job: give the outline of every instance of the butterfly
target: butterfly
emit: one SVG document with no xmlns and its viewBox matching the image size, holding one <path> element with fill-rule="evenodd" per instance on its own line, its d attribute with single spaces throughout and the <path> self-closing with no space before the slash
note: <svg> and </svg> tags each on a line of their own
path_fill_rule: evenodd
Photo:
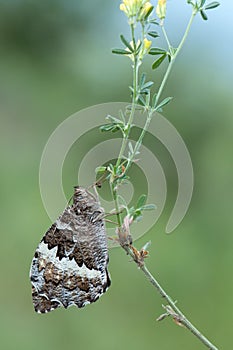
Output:
<svg viewBox="0 0 233 350">
<path fill-rule="evenodd" d="M 101 207 L 97 198 L 85 188 L 77 186 L 74 189 L 73 204 L 69 205 L 45 234 L 37 248 L 31 264 L 30 273 L 30 279 L 32 286 L 32 294 L 33 304 L 36 312 L 41 313 L 45 313 L 53 310 L 59 307 L 67 308 L 74 305 L 80 308 L 88 304 L 95 302 L 107 289 L 110 286 L 111 282 L 107 267 L 109 259 L 108 253 L 106 232 L 104 220 L 104 211 Z"/>
</svg>

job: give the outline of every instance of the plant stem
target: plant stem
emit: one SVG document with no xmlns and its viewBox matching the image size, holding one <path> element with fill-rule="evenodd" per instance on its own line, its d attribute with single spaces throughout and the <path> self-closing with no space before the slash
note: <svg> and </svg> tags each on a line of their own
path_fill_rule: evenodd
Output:
<svg viewBox="0 0 233 350">
<path fill-rule="evenodd" d="M 116 189 L 114 185 L 114 183 L 112 183 L 111 186 L 111 190 L 114 201 L 116 211 L 116 215 L 117 219 L 118 227 L 121 227 L 122 226 L 122 222 L 120 212 L 119 203 L 118 205 L 117 193 Z"/>
<path fill-rule="evenodd" d="M 171 60 L 166 71 L 158 91 L 156 98 L 156 102 L 153 110 L 151 110 L 148 114 L 146 121 L 139 138 L 132 154 L 128 163 L 127 164 L 125 172 L 128 170 L 131 165 L 133 161 L 133 159 L 140 147 L 143 139 L 147 130 L 148 130 L 152 117 L 154 110 L 156 110 L 156 106 L 158 106 L 159 100 L 169 76 L 174 63 L 178 55 L 184 44 L 190 30 L 192 23 L 197 12 L 194 9 L 188 23 L 186 30 L 180 43 L 178 47 L 175 52 L 175 53 L 172 52 L 172 48 L 163 25 L 162 26 L 163 32 L 165 36 L 165 38 L 168 44 L 170 53 L 171 55 Z M 126 142 L 127 144 L 127 139 Z"/>
<path fill-rule="evenodd" d="M 132 124 L 135 111 L 135 107 L 137 99 L 138 80 L 138 76 L 139 66 L 137 54 L 134 52 L 133 73 L 133 91 L 132 104 L 129 119 L 127 123 L 126 131 L 122 142 L 121 147 L 118 158 L 116 164 L 116 168 L 118 168 L 120 164 L 126 148 L 129 135 Z M 135 52 L 136 50 L 136 44 L 134 34 L 134 26 L 135 25 L 131 24 L 131 35 L 134 47 Z"/>
<path fill-rule="evenodd" d="M 156 102 L 155 107 L 157 106 L 162 93 L 166 83 L 169 76 L 174 63 L 178 55 L 184 44 L 189 32 L 195 16 L 197 12 L 194 9 L 193 11 L 189 21 L 182 39 L 174 54 L 171 50 L 172 49 L 168 39 L 165 31 L 162 24 L 163 31 L 167 42 L 168 42 L 170 54 L 171 54 L 171 59 L 166 72 L 164 76 L 161 84 L 158 91 L 156 98 Z"/>
<path fill-rule="evenodd" d="M 126 253 L 130 255 L 140 268 L 148 280 L 156 289 L 159 293 L 167 302 L 170 305 L 171 309 L 167 310 L 167 315 L 171 315 L 177 321 L 184 326 L 190 331 L 210 350 L 219 350 L 190 322 L 176 305 L 176 304 L 172 299 L 165 291 L 150 272 L 144 263 L 139 265 L 132 250 L 129 245 L 122 246 Z M 194 9 L 182 39 L 177 49 L 175 51 L 171 46 L 165 30 L 162 23 L 162 29 L 169 48 L 169 51 L 171 59 L 158 91 L 154 108 L 149 111 L 144 127 L 136 144 L 133 153 L 127 163 L 125 170 L 125 172 L 129 169 L 137 152 L 140 148 L 142 141 L 151 121 L 153 114 L 157 107 L 161 96 L 170 73 L 177 56 L 184 45 L 186 39 L 197 11 L 198 10 Z M 116 165 L 116 169 L 120 165 L 126 148 L 134 116 L 138 92 L 138 73 L 139 67 L 137 55 L 134 53 L 133 74 L 133 92 L 132 105 L 129 119 L 127 125 L 127 129 L 123 139 Z M 119 206 L 117 194 L 117 190 L 113 182 L 111 185 L 111 189 L 117 213 L 117 217 L 118 227 L 121 228 L 122 224 L 122 220 L 119 211 Z M 134 34 L 134 26 L 131 24 L 131 32 L 135 50 L 136 52 L 136 44 Z"/>
<path fill-rule="evenodd" d="M 184 326 L 196 336 L 204 345 L 208 347 L 209 350 L 217 350 L 219 349 L 215 346 L 200 332 L 186 317 L 176 305 L 176 304 L 172 299 L 166 292 L 150 272 L 146 266 L 144 262 L 143 264 L 139 266 L 140 269 L 144 274 L 149 281 L 156 289 L 159 293 L 167 302 L 171 307 L 173 312 L 175 313 L 171 313 L 171 317 L 172 316 L 180 323 Z M 129 255 L 135 260 L 135 256 L 129 246 L 124 246 L 123 248 L 127 253 Z"/>
</svg>

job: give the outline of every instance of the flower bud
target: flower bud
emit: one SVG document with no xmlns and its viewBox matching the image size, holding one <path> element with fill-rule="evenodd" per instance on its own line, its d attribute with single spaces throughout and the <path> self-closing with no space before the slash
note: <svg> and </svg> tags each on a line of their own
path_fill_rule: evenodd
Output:
<svg viewBox="0 0 233 350">
<path fill-rule="evenodd" d="M 151 12 L 153 8 L 153 7 L 151 3 L 147 1 L 148 2 L 145 2 L 141 10 L 139 18 L 140 18 L 140 20 L 147 18 L 148 16 Z"/>
<path fill-rule="evenodd" d="M 156 12 L 157 16 L 161 19 L 159 20 L 163 20 L 165 18 L 166 14 L 166 2 L 168 1 L 164 0 L 158 0 L 158 3 L 156 8 Z"/>
<path fill-rule="evenodd" d="M 151 47 L 152 41 L 151 41 L 146 38 L 144 38 L 142 47 L 140 51 L 139 58 L 141 60 L 142 60 L 144 56 L 148 53 Z"/>
</svg>

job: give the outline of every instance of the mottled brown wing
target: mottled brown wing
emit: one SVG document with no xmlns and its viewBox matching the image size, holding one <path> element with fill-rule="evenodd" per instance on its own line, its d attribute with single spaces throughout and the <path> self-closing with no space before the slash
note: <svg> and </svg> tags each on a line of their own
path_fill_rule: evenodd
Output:
<svg viewBox="0 0 233 350">
<path fill-rule="evenodd" d="M 107 241 L 105 227 L 103 219 L 103 211 L 98 202 L 91 194 L 84 189 L 76 187 L 74 197 L 74 204 L 66 208 L 65 210 L 47 232 L 37 248 L 31 265 L 30 276 L 32 287 L 32 295 L 35 311 L 42 313 L 48 312 L 60 307 L 67 307 L 74 305 L 80 308 L 97 300 L 107 289 L 110 285 L 110 277 L 107 269 L 108 259 Z"/>
</svg>

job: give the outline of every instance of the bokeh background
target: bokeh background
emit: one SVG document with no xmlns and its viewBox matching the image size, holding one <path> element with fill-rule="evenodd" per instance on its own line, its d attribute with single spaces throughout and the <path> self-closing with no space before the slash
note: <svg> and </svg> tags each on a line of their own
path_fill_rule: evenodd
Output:
<svg viewBox="0 0 233 350">
<path fill-rule="evenodd" d="M 112 285 L 108 292 L 96 303 L 83 309 L 58 310 L 46 315 L 34 314 L 31 301 L 31 290 L 28 273 L 34 251 L 43 234 L 51 224 L 43 207 L 38 182 L 38 173 L 41 154 L 48 138 L 53 131 L 65 118 L 83 108 L 104 102 L 129 101 L 128 86 L 132 83 L 129 59 L 111 55 L 111 49 L 120 45 L 119 34 L 128 31 L 124 15 L 119 11 L 119 1 L 79 1 L 52 0 L 48 1 L 0 0 L 0 59 L 1 171 L 0 176 L 1 222 L 1 239 L 0 338 L 2 349 L 11 350 L 82 348 L 89 349 L 179 349 L 200 350 L 205 347 L 183 328 L 177 326 L 169 319 L 157 324 L 155 320 L 163 311 L 161 298 L 147 282 L 141 273 L 120 248 L 111 249 L 109 267 L 112 278 Z M 196 18 L 189 38 L 175 66 L 163 96 L 175 96 L 174 102 L 165 109 L 164 114 L 178 130 L 187 144 L 193 162 L 195 177 L 194 195 L 187 215 L 178 228 L 169 236 L 164 233 L 167 220 L 175 200 L 177 189 L 177 179 L 175 165 L 158 142 L 156 150 L 168 180 L 168 196 L 164 213 L 153 229 L 135 243 L 139 249 L 146 241 L 152 241 L 148 266 L 194 324 L 222 349 L 232 349 L 233 302 L 232 257 L 233 237 L 232 233 L 233 171 L 232 152 L 233 148 L 232 87 L 233 74 L 232 23 L 233 3 L 229 0 L 222 0 L 220 8 L 209 11 L 209 22 Z M 181 36 L 191 10 L 184 1 L 168 1 L 168 30 L 175 46 Z M 84 139 L 77 149 L 76 156 L 70 156 L 64 167 L 64 187 L 69 198 L 75 181 L 80 154 L 84 154 L 88 143 Z M 152 79 L 158 81 L 161 75 L 150 74 Z M 151 62 L 148 58 L 146 69 L 150 70 Z"/>
</svg>

